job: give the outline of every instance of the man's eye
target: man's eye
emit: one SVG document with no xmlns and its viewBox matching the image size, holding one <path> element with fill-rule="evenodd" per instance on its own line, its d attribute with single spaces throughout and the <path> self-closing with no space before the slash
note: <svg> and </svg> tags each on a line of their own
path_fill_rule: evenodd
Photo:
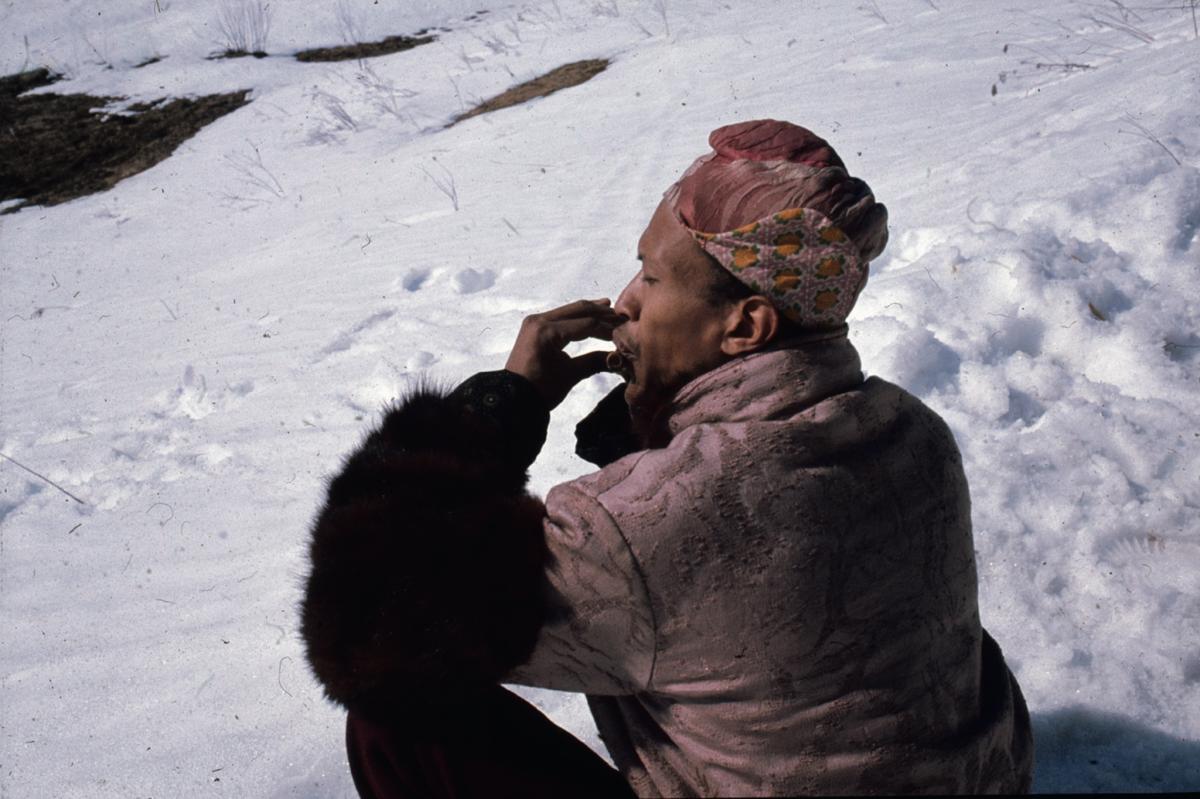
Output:
<svg viewBox="0 0 1200 799">
<path fill-rule="evenodd" d="M 648 284 L 653 284 L 658 282 L 657 279 L 644 274 L 643 273 L 642 278 L 643 283 Z"/>
</svg>

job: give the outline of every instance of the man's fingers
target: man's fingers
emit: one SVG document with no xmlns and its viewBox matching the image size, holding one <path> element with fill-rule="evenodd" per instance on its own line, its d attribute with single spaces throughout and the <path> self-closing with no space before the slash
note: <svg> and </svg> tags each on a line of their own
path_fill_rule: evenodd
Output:
<svg viewBox="0 0 1200 799">
<path fill-rule="evenodd" d="M 578 300 L 544 312 L 540 315 L 544 320 L 556 320 L 595 315 L 602 315 L 611 313 L 611 301 L 607 297 L 595 300 Z"/>
<path fill-rule="evenodd" d="M 551 408 L 557 406 L 573 385 L 605 369 L 606 352 L 587 353 L 573 358 L 562 351 L 568 343 L 593 338 L 611 341 L 615 328 L 627 321 L 626 316 L 614 312 L 608 299 L 581 300 L 525 318 L 505 368 L 528 379 L 536 386 Z"/>
<path fill-rule="evenodd" d="M 549 344 L 555 347 L 560 347 L 571 341 L 577 341 L 592 337 L 610 340 L 613 328 L 627 321 L 627 317 L 614 311 L 608 298 L 596 300 L 579 300 L 542 313 L 530 315 L 523 320 L 523 335 L 533 334 L 541 345 Z"/>
<path fill-rule="evenodd" d="M 590 316 L 553 320 L 542 319 L 541 324 L 541 331 L 546 340 L 560 347 L 569 342 L 593 338 L 611 340 L 614 328 L 623 322 L 624 318 L 614 313 L 603 317 Z"/>
</svg>

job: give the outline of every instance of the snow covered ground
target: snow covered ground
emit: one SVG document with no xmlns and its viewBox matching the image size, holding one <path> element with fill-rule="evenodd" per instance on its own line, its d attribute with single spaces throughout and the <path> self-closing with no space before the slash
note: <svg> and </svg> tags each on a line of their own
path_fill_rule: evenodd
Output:
<svg viewBox="0 0 1200 799">
<path fill-rule="evenodd" d="M 758 117 L 788 118 L 826 136 L 890 209 L 892 237 L 850 321 L 867 370 L 908 387 L 946 417 L 960 442 L 973 491 L 982 615 L 1018 676 L 1035 719 L 1039 791 L 1200 789 L 1200 245 L 1200 45 L 1187 4 L 1124 6 L 1115 0 L 868 0 L 862 4 L 812 0 L 549 0 L 545 2 L 273 3 L 266 59 L 204 60 L 221 47 L 216 3 L 155 0 L 0 2 L 0 75 L 46 64 L 71 78 L 47 89 L 146 99 L 252 88 L 252 103 L 203 130 L 164 162 L 100 195 L 0 217 L 0 794 L 5 796 L 351 796 L 339 711 L 326 703 L 304 665 L 296 618 L 307 530 L 328 476 L 386 402 L 424 374 L 449 383 L 502 364 L 522 315 L 580 297 L 614 296 L 634 271 L 634 244 L 661 194 L 722 124 Z M 441 125 L 477 101 L 568 61 L 605 57 L 614 63 L 587 84 L 442 131 Z M 532 479 L 537 492 L 589 469 L 571 454 L 573 425 L 614 379 L 600 375 L 561 406 Z M 347 29 L 366 40 L 444 25 L 437 43 L 363 63 L 299 64 L 286 53 L 341 42 Z M 599 747 L 583 702 L 576 696 L 526 691 L 560 723 Z"/>
</svg>

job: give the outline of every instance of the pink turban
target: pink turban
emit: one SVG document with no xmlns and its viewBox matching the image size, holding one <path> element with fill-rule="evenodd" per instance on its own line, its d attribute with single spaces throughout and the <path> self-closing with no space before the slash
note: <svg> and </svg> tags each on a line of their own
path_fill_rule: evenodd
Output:
<svg viewBox="0 0 1200 799">
<path fill-rule="evenodd" d="M 696 160 L 665 196 L 683 225 L 688 228 L 702 248 L 740 281 L 769 298 L 789 318 L 804 327 L 827 327 L 843 323 L 867 279 L 867 263 L 882 251 L 887 241 L 887 207 L 876 202 L 867 183 L 850 176 L 830 144 L 803 127 L 774 120 L 756 120 L 718 128 L 708 138 L 714 151 Z"/>
</svg>

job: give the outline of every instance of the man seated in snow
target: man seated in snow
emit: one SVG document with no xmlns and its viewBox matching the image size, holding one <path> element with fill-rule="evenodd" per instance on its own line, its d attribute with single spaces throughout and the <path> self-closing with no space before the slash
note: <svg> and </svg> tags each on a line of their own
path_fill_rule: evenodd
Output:
<svg viewBox="0 0 1200 799">
<path fill-rule="evenodd" d="M 879 378 L 864 379 L 844 322 L 886 240 L 886 211 L 825 142 L 801 127 L 767 120 L 722 127 L 709 138 L 714 151 L 696 161 L 666 194 L 637 245 L 641 268 L 616 301 L 579 301 L 525 320 L 504 371 L 477 374 L 449 394 L 424 389 L 399 402 L 334 480 L 314 529 L 303 624 L 310 664 L 331 698 L 349 708 L 347 739 L 354 780 L 362 796 L 709 795 L 1026 791 L 1031 779 L 1031 737 L 1025 704 L 996 644 L 980 627 L 968 492 L 955 442 L 943 421 L 913 396 Z M 603 468 L 550 490 L 543 503 L 525 492 L 526 471 L 543 444 L 550 412 L 574 385 L 604 368 L 604 353 L 568 357 L 564 345 L 587 338 L 612 339 L 625 383 L 578 426 L 578 452 Z M 512 693 L 501 681 L 584 693 L 617 771 Z"/>
</svg>

